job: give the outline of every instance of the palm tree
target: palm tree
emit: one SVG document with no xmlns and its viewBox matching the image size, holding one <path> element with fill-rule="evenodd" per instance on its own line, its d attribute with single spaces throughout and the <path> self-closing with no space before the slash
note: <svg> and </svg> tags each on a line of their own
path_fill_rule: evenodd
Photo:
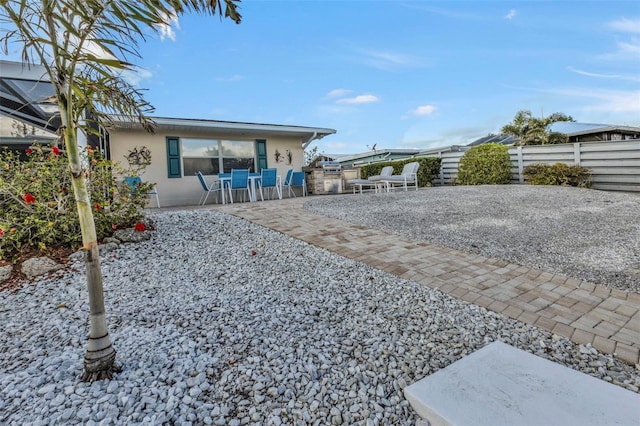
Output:
<svg viewBox="0 0 640 426">
<path fill-rule="evenodd" d="M 560 113 L 554 113 L 546 117 L 540 118 L 534 117 L 530 111 L 526 110 L 519 110 L 516 114 L 512 122 L 502 127 L 501 133 L 518 137 L 520 145 L 537 145 L 557 143 L 562 143 L 566 142 L 566 137 L 560 133 L 554 132 L 549 132 L 548 127 L 551 123 L 562 121 L 574 121 L 573 117 Z"/>
<path fill-rule="evenodd" d="M 24 0 L 18 1 L 0 0 L 0 30 L 3 53 L 7 54 L 10 45 L 17 44 L 22 48 L 22 60 L 25 65 L 40 64 L 46 71 L 44 78 L 53 84 L 61 122 L 59 133 L 67 152 L 82 235 L 90 310 L 90 329 L 88 345 L 84 361 L 83 381 L 93 381 L 111 377 L 118 368 L 115 362 L 116 353 L 111 343 L 106 321 L 101 271 L 95 226 L 78 145 L 78 131 L 91 132 L 97 123 L 108 121 L 112 113 L 140 123 L 148 130 L 152 131 L 153 123 L 146 115 L 153 110 L 139 91 L 120 77 L 123 70 L 134 70 L 134 65 L 127 61 L 128 56 L 139 58 L 138 40 L 144 40 L 146 30 L 156 31 L 183 13 L 190 11 L 221 16 L 224 2 L 224 16 L 238 23 L 241 19 L 237 3 L 241 0 L 131 0 Z"/>
</svg>

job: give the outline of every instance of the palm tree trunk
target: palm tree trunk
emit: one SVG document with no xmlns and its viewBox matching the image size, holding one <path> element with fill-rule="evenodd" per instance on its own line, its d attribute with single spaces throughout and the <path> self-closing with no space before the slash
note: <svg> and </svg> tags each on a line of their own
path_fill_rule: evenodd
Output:
<svg viewBox="0 0 640 426">
<path fill-rule="evenodd" d="M 115 362 L 116 352 L 111 343 L 106 320 L 101 270 L 97 238 L 89 194 L 87 190 L 86 179 L 81 163 L 77 141 L 77 136 L 71 126 L 64 128 L 65 147 L 68 155 L 73 187 L 76 200 L 83 245 L 82 249 L 85 254 L 85 263 L 90 312 L 90 329 L 88 345 L 84 360 L 84 369 L 81 381 L 92 381 L 112 378 L 114 372 L 120 371 Z"/>
</svg>

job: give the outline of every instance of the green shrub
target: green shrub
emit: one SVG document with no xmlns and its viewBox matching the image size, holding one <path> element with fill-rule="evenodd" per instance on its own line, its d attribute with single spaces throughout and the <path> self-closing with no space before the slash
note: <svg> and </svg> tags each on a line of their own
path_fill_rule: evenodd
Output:
<svg viewBox="0 0 640 426">
<path fill-rule="evenodd" d="M 35 146 L 28 149 L 26 161 L 21 161 L 18 152 L 5 149 L 0 152 L 0 244 L 0 260 L 16 257 L 23 249 L 34 249 L 44 250 L 48 247 L 78 248 L 82 241 L 75 199 L 71 182 L 67 156 L 56 147 Z M 152 188 L 152 184 L 144 183 L 140 190 L 132 192 L 126 183 L 118 184 L 114 176 L 136 173 L 141 170 L 123 169 L 117 164 L 103 158 L 100 153 L 89 148 L 83 154 L 83 159 L 88 165 L 86 175 L 98 240 L 112 235 L 115 229 L 132 226 L 143 218 L 147 198 L 144 192 Z"/>
<path fill-rule="evenodd" d="M 531 165 L 526 167 L 523 172 L 527 183 L 533 185 L 558 185 L 580 187 L 588 188 L 591 187 L 591 173 L 589 169 L 578 165 L 569 165 L 559 162 L 553 165 L 548 165 L 540 163 Z"/>
<path fill-rule="evenodd" d="M 460 161 L 457 178 L 457 184 L 463 185 L 506 184 L 510 184 L 512 179 L 511 168 L 511 162 L 507 146 L 501 144 L 489 143 L 470 148 L 463 156 Z"/>
<path fill-rule="evenodd" d="M 420 158 L 412 158 L 400 161 L 386 162 L 382 162 L 366 165 L 361 167 L 361 176 L 364 180 L 370 176 L 379 175 L 383 167 L 388 166 L 393 166 L 394 169 L 393 174 L 400 174 L 405 164 L 413 162 L 418 162 L 420 166 L 417 173 L 418 183 L 418 187 L 427 187 L 433 185 L 433 180 L 439 177 L 441 163 L 441 159 L 433 157 L 422 157 Z"/>
</svg>

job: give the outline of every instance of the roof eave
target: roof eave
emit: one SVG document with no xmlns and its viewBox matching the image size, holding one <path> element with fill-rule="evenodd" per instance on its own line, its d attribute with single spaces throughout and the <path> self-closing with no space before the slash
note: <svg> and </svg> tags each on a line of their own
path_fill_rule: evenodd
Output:
<svg viewBox="0 0 640 426">
<path fill-rule="evenodd" d="M 300 137 L 304 138 L 305 143 L 309 141 L 309 138 L 318 139 L 336 133 L 335 129 L 298 126 L 223 121 L 209 120 L 185 119 L 158 117 L 149 117 L 154 121 L 156 129 L 202 132 L 220 131 L 250 135 L 279 135 Z M 142 129 L 141 124 L 115 117 L 112 120 L 111 127 L 118 129 Z"/>
</svg>

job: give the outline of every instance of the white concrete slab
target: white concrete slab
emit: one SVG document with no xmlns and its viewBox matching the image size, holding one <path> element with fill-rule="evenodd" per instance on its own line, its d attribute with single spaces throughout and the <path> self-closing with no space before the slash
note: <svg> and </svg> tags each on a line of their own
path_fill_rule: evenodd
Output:
<svg viewBox="0 0 640 426">
<path fill-rule="evenodd" d="M 450 425 L 497 426 L 502 425 L 516 426 L 526 425 L 593 426 L 616 425 L 640 426 L 640 395 L 593 377 L 518 349 L 501 342 L 494 342 L 439 371 L 405 388 L 403 394 L 421 417 L 429 421 L 432 426 Z"/>
</svg>

